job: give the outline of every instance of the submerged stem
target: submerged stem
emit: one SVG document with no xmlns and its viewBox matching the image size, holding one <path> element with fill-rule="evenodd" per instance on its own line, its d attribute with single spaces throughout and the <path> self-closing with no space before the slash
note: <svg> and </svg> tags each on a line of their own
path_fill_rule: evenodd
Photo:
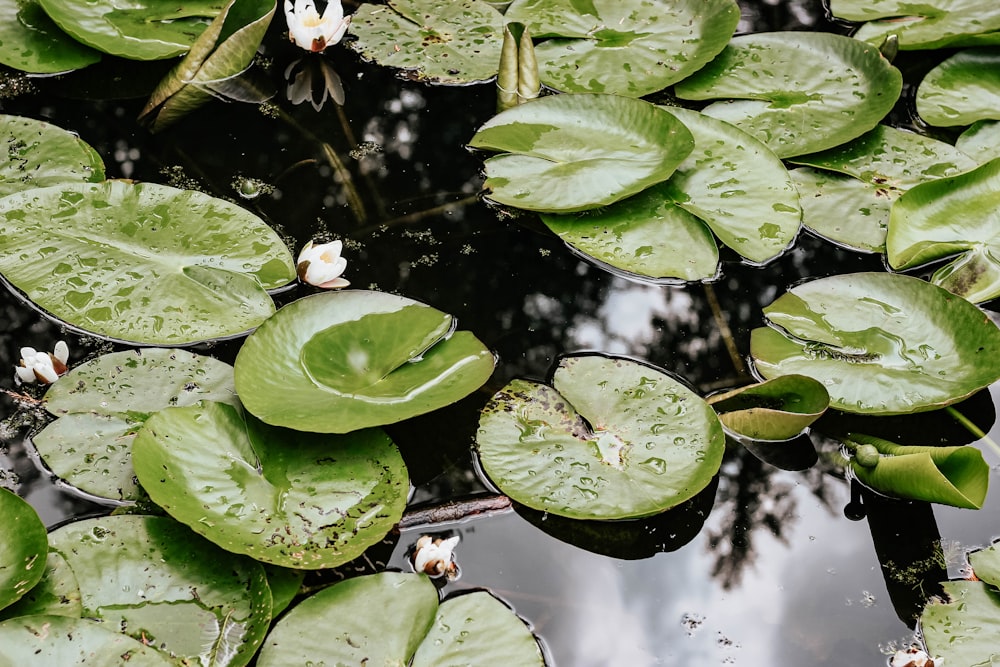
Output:
<svg viewBox="0 0 1000 667">
<path fill-rule="evenodd" d="M 717 297 L 711 284 L 705 283 L 703 285 L 707 299 L 725 345 L 735 369 L 740 376 L 746 376 L 748 372 L 747 368 L 735 342 L 731 331 L 722 311 Z"/>
<path fill-rule="evenodd" d="M 978 426 L 952 406 L 947 406 L 945 409 L 953 418 L 974 436 L 980 439 L 1000 458 L 1000 446 L 990 438 L 988 434 L 978 427 Z"/>
</svg>

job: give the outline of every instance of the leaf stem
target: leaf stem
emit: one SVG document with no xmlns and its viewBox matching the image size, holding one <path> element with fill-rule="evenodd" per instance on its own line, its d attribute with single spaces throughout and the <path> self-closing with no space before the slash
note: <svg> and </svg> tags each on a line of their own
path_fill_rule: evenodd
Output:
<svg viewBox="0 0 1000 667">
<path fill-rule="evenodd" d="M 715 320 L 727 350 L 735 369 L 740 376 L 746 376 L 748 373 L 747 368 L 735 342 L 730 328 L 725 318 L 716 294 L 711 284 L 707 283 L 703 283 L 704 290 Z"/>
<path fill-rule="evenodd" d="M 967 417 L 952 406 L 947 406 L 945 409 L 954 419 L 975 437 L 980 439 L 986 445 L 1000 458 L 1000 446 L 994 441 L 981 429 Z"/>
</svg>

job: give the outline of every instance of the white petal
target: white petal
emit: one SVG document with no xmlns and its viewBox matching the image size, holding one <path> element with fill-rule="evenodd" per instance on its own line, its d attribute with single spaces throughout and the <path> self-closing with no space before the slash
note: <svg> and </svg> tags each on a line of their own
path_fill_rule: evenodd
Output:
<svg viewBox="0 0 1000 667">
<path fill-rule="evenodd" d="M 61 340 L 56 343 L 54 350 L 54 356 L 65 365 L 68 363 L 69 353 L 68 345 L 63 341 Z"/>
<path fill-rule="evenodd" d="M 46 356 L 43 361 L 40 359 L 33 364 L 32 367 L 36 375 L 40 377 L 44 381 L 48 383 L 53 383 L 60 377 L 56 372 L 50 359 Z"/>
<path fill-rule="evenodd" d="M 30 347 L 22 347 L 20 350 L 21 359 L 25 360 L 25 363 L 37 356 L 37 352 L 34 348 Z"/>
<path fill-rule="evenodd" d="M 342 5 L 340 0 L 329 0 L 323 14 L 323 21 L 328 21 L 332 23 L 338 22 L 342 20 L 344 15 Z"/>
<path fill-rule="evenodd" d="M 16 366 L 15 369 L 16 373 L 23 383 L 32 383 L 36 381 L 36 378 L 33 370 L 22 366 Z"/>
</svg>

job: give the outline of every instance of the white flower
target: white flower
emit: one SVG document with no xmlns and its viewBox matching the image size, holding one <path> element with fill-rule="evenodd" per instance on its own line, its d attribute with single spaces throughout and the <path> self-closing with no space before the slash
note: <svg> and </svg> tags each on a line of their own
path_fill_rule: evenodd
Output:
<svg viewBox="0 0 1000 667">
<path fill-rule="evenodd" d="M 448 579 L 453 579 L 457 576 L 458 568 L 457 564 L 454 560 L 453 550 L 460 540 L 459 536 L 443 539 L 435 539 L 425 534 L 417 540 L 413 557 L 413 565 L 415 570 L 436 577 L 447 575 Z"/>
<path fill-rule="evenodd" d="M 321 18 L 315 7 L 314 0 L 295 0 L 294 10 L 291 0 L 285 0 L 284 9 L 291 41 L 302 48 L 314 52 L 319 52 L 331 45 L 338 43 L 344 35 L 351 21 L 350 15 L 345 18 L 340 0 L 330 0 Z"/>
<path fill-rule="evenodd" d="M 343 245 L 340 239 L 329 243 L 314 246 L 311 241 L 306 244 L 299 255 L 297 262 L 297 272 L 299 279 L 308 284 L 327 289 L 347 287 L 350 283 L 346 280 L 340 277 L 346 268 L 347 262 L 341 255 Z"/>
<path fill-rule="evenodd" d="M 21 358 L 20 365 L 15 368 L 18 377 L 25 383 L 32 383 L 37 380 L 45 384 L 50 384 L 54 382 L 68 370 L 67 364 L 69 355 L 68 345 L 63 341 L 58 341 L 55 346 L 53 353 L 39 352 L 30 347 L 24 347 L 20 349 Z"/>
<path fill-rule="evenodd" d="M 890 667 L 942 667 L 944 661 L 940 658 L 931 658 L 925 651 L 914 648 L 897 651 L 890 663 Z"/>
</svg>

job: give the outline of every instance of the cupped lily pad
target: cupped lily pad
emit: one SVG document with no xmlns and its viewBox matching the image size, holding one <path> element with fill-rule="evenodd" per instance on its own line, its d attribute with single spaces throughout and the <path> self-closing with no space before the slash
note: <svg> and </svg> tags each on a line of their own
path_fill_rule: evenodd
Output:
<svg viewBox="0 0 1000 667">
<path fill-rule="evenodd" d="M 1000 120 L 1000 48 L 983 48 L 962 51 L 950 57 L 930 71 L 921 82 L 917 90 L 916 103 L 918 113 L 927 123 L 937 126 L 957 126 L 968 125 L 981 120 Z"/>
<path fill-rule="evenodd" d="M 527 210 L 556 213 L 582 211 L 613 203 L 668 178 L 695 146 L 691 132 L 671 114 L 645 101 L 611 95 L 570 94 L 545 97 L 516 107 L 497 115 L 481 127 L 468 145 L 476 148 L 505 152 L 485 160 L 487 197 L 499 203 Z"/>
<path fill-rule="evenodd" d="M 934 49 L 949 46 L 966 46 L 1000 44 L 1000 18 L 994 0 L 924 0 L 920 3 L 909 0 L 830 0 L 829 8 L 832 15 L 842 19 L 867 22 L 855 33 L 855 38 L 878 46 L 890 35 L 896 35 L 902 50 Z"/>
<path fill-rule="evenodd" d="M 83 491 L 98 497 L 119 501 L 134 501 L 142 496 L 131 463 L 131 447 L 135 434 L 150 415 L 166 407 L 191 405 L 202 400 L 213 400 L 238 405 L 231 366 L 211 358 L 180 350 L 152 348 L 107 354 L 75 368 L 48 389 L 44 399 L 45 409 L 59 418 L 33 437 L 33 442 L 46 466 L 61 479 Z"/>
<path fill-rule="evenodd" d="M 45 556 L 48 550 L 46 528 L 31 505 L 12 492 L 0 486 L 0 526 L 3 526 L 4 538 L 0 543 L 0 609 L 15 603 L 39 582 L 45 570 Z"/>
<path fill-rule="evenodd" d="M 357 39 L 347 44 L 364 58 L 384 66 L 402 69 L 408 78 L 435 83 L 452 84 L 472 83 L 489 80 L 497 74 L 502 44 L 504 18 L 501 13 L 482 0 L 393 0 L 387 4 L 363 3 L 353 15 L 349 31 Z"/>
<path fill-rule="evenodd" d="M 730 430 L 740 435 L 759 440 L 787 440 L 799 434 L 823 414 L 829 405 L 829 394 L 823 385 L 810 377 L 799 375 L 788 375 L 711 396 L 706 400 L 719 415 L 720 420 Z"/>
<path fill-rule="evenodd" d="M 934 273 L 930 281 L 977 304 L 1000 296 L 1000 164 L 1000 158 L 963 174 L 917 186 L 900 197 L 892 208 L 886 245 L 888 263 L 895 269 L 907 269 L 945 258 L 957 257 Z"/>
<path fill-rule="evenodd" d="M 976 578 L 995 587 L 1000 587 L 1000 546 L 995 543 L 989 547 L 973 551 L 968 556 L 970 565 L 972 568 Z"/>
<path fill-rule="evenodd" d="M 986 667 L 1000 663 L 1000 648 L 997 643 L 997 638 L 1000 634 L 1000 592 L 982 582 L 960 580 L 944 582 L 941 585 L 948 597 L 946 601 L 932 598 L 925 607 L 920 617 L 920 630 L 930 654 L 942 658 L 941 663 L 945 665 L 982 666 Z"/>
<path fill-rule="evenodd" d="M 80 586 L 84 617 L 99 621 L 104 628 L 124 633 L 175 657 L 205 666 L 245 665 L 249 662 L 266 633 L 271 617 L 271 598 L 263 568 L 258 562 L 225 552 L 171 518 L 133 515 L 104 517 L 70 523 L 50 533 L 50 548 L 67 560 Z"/>
<path fill-rule="evenodd" d="M 109 629 L 91 620 L 54 615 L 36 615 L 12 619 L 0 623 L 0 642 L 3 664 L 20 667 L 70 667 L 90 665 L 105 667 L 170 667 L 176 664 L 171 659 L 138 640 Z"/>
<path fill-rule="evenodd" d="M 705 114 L 731 123 L 762 141 L 778 156 L 784 158 L 827 149 L 844 143 L 875 127 L 892 108 L 901 92 L 902 76 L 874 47 L 844 36 L 826 33 L 778 32 L 747 35 L 734 38 L 718 57 L 698 72 L 675 86 L 675 93 L 683 99 L 700 100 L 738 98 L 734 101 L 715 102 L 701 111 Z"/>
<path fill-rule="evenodd" d="M 724 48 L 735 30 L 740 17 L 739 6 L 732 0 L 673 0 L 669 2 L 650 2 L 646 0 L 517 0 L 505 11 L 504 20 L 522 22 L 536 39 L 544 39 L 535 46 L 542 82 L 555 89 L 568 92 L 605 93 L 639 97 L 661 90 L 696 72 Z"/>
<path fill-rule="evenodd" d="M 73 571 L 64 558 L 55 552 L 48 552 L 42 577 L 27 593 L 16 602 L 0 611 L 0 621 L 12 618 L 36 615 L 54 615 L 80 618 L 83 612 L 80 589 Z M 47 538 L 45 549 L 48 549 Z"/>
<path fill-rule="evenodd" d="M 409 489 L 406 467 L 396 447 L 381 430 L 371 429 L 335 436 L 269 427 L 230 405 L 205 401 L 203 405 L 163 410 L 149 418 L 133 444 L 133 464 L 139 479 L 149 496 L 172 516 L 225 549 L 285 568 L 310 569 L 335 567 L 354 558 L 384 537 L 403 514 Z"/>
<path fill-rule="evenodd" d="M 71 325 L 99 335 L 142 344 L 179 345 L 242 333 L 256 326 L 274 312 L 274 304 L 266 290 L 286 284 L 296 277 L 291 255 L 279 236 L 257 217 L 234 204 L 193 191 L 178 190 L 163 185 L 110 181 L 97 184 L 69 184 L 20 192 L 0 199 L 0 272 L 40 307 Z"/>
<path fill-rule="evenodd" d="M 482 467 L 496 485 L 511 498 L 529 507 L 565 517 L 583 519 L 618 519 L 644 517 L 661 512 L 692 497 L 707 485 L 720 467 L 726 436 L 714 411 L 696 394 L 660 370 L 632 360 L 594 355 L 563 357 L 552 376 L 552 386 L 525 380 L 514 380 L 492 398 L 482 412 L 476 440 Z"/>
<path fill-rule="evenodd" d="M 78 41 L 100 51 L 125 58 L 140 60 L 166 59 L 186 53 L 201 33 L 230 0 L 130 0 L 126 3 L 116 0 L 37 0 L 43 9 L 61 29 Z"/>
<path fill-rule="evenodd" d="M 241 400 L 249 411 L 268 424 L 321 433 L 345 433 L 363 428 L 398 422 L 452 404 L 481 386 L 493 372 L 495 357 L 469 331 L 452 332 L 455 322 L 450 315 L 404 297 L 374 291 L 350 290 L 313 295 L 285 306 L 246 340 L 235 362 L 236 386 Z"/>
<path fill-rule="evenodd" d="M 973 158 L 979 165 L 1000 157 L 1000 121 L 980 121 L 975 123 L 961 134 L 956 141 L 956 148 Z"/>
<path fill-rule="evenodd" d="M 101 54 L 71 38 L 59 28 L 44 11 L 37 0 L 0 0 L 0 63 L 21 71 L 36 74 L 49 74 L 66 72 L 83 68 L 100 60 Z"/>
<path fill-rule="evenodd" d="M 763 310 L 771 326 L 755 329 L 751 335 L 751 355 L 758 371 L 767 379 L 790 374 L 808 375 L 825 385 L 830 395 L 831 407 L 847 412 L 870 414 L 901 414 L 930 410 L 955 403 L 1000 379 L 1000 330 L 971 303 L 943 289 L 913 277 L 881 273 L 858 273 L 823 278 L 795 286 Z"/>
<path fill-rule="evenodd" d="M 103 181 L 105 176 L 103 162 L 95 150 L 74 134 L 45 122 L 17 116 L 0 115 L 0 139 L 7 150 L 6 160 L 0 161 L 0 197 L 26 190 L 64 183 L 95 182 Z"/>
</svg>

